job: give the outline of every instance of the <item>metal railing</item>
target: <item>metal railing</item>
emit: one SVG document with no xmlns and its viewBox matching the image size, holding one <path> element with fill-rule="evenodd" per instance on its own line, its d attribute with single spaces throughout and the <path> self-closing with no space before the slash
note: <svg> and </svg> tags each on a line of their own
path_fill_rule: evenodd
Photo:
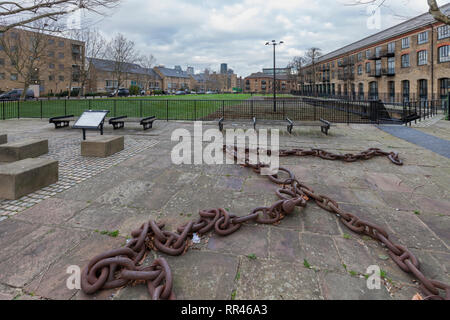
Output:
<svg viewBox="0 0 450 320">
<path fill-rule="evenodd" d="M 435 115 L 440 110 L 448 110 L 448 99 L 441 100 L 396 102 L 384 102 L 377 100 L 338 99 L 317 97 L 292 97 L 277 99 L 275 112 L 273 99 L 269 98 L 242 100 L 203 100 L 145 99 L 98 99 L 76 100 L 65 99 L 59 100 L 17 101 L 0 101 L 0 119 L 39 118 L 49 118 L 58 116 L 73 115 L 78 116 L 86 110 L 110 110 L 108 117 L 126 116 L 136 118 L 155 116 L 160 120 L 182 120 L 195 121 L 200 120 L 211 121 L 221 119 L 246 120 L 255 117 L 260 120 L 279 120 L 283 121 L 288 118 L 294 121 L 315 121 L 323 119 L 336 123 L 384 123 L 405 124 Z"/>
</svg>

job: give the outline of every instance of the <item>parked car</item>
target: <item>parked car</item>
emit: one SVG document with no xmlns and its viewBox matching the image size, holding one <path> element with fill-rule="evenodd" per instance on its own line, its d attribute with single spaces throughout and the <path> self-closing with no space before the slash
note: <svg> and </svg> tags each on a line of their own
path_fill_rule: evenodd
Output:
<svg viewBox="0 0 450 320">
<path fill-rule="evenodd" d="M 12 100 L 19 100 L 22 94 L 23 90 L 24 89 L 15 89 L 0 95 L 0 100 L 4 100 L 3 101 L 7 100 L 11 101 Z M 28 89 L 25 96 L 25 99 L 33 99 L 35 98 L 34 93 L 34 91 L 30 89 Z"/>
<path fill-rule="evenodd" d="M 207 91 L 206 94 L 215 94 L 215 92 L 213 91 Z"/>
<path fill-rule="evenodd" d="M 130 94 L 129 90 L 124 88 L 122 88 L 118 90 L 118 92 L 117 96 L 122 97 L 128 97 Z M 117 90 L 115 90 L 111 93 L 110 93 L 109 97 L 115 97 L 117 92 Z"/>
<path fill-rule="evenodd" d="M 177 95 L 184 95 L 187 93 L 184 91 L 178 91 L 174 94 Z"/>
<path fill-rule="evenodd" d="M 196 91 L 191 91 L 190 94 L 197 94 Z"/>
</svg>

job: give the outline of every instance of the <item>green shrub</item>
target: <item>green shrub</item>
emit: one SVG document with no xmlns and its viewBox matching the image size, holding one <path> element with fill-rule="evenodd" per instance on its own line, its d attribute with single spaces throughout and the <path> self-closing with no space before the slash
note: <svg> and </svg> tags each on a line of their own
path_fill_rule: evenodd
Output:
<svg viewBox="0 0 450 320">
<path fill-rule="evenodd" d="M 135 85 L 131 85 L 129 89 L 130 95 L 139 95 L 140 93 L 140 89 L 139 87 Z"/>
</svg>

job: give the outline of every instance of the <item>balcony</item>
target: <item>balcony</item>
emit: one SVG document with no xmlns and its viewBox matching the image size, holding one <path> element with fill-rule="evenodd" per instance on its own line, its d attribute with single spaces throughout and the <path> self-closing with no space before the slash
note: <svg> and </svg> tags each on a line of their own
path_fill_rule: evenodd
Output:
<svg viewBox="0 0 450 320">
<path fill-rule="evenodd" d="M 343 68 L 341 67 L 351 66 L 355 64 L 355 59 L 353 58 L 345 58 L 341 60 L 338 63 L 338 67 L 339 67 Z"/>
<path fill-rule="evenodd" d="M 383 58 L 384 57 L 394 57 L 395 55 L 395 51 L 391 51 L 386 48 L 387 49 L 383 49 L 378 52 L 373 53 L 371 56 L 369 56 L 368 60 L 379 60 Z"/>
<path fill-rule="evenodd" d="M 379 70 L 375 70 L 370 72 L 369 77 L 381 77 L 382 75 L 382 71 L 381 69 Z"/>
<path fill-rule="evenodd" d="M 345 73 L 341 74 L 338 74 L 338 80 L 345 81 L 350 80 L 354 80 L 355 77 L 353 73 Z"/>
<path fill-rule="evenodd" d="M 382 75 L 387 76 L 395 76 L 396 72 L 395 74 L 395 68 L 389 68 L 387 69 L 383 69 L 382 71 Z"/>
</svg>

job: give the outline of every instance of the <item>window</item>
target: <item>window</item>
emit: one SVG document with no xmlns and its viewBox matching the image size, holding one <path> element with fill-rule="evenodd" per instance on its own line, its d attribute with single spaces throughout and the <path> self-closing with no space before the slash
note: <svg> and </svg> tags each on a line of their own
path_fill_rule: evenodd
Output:
<svg viewBox="0 0 450 320">
<path fill-rule="evenodd" d="M 395 51 L 395 42 L 391 42 L 393 43 L 389 43 L 388 46 L 388 53 L 394 53 Z"/>
<path fill-rule="evenodd" d="M 368 62 L 366 64 L 366 73 L 370 73 L 371 71 L 371 64 L 372 63 Z"/>
<path fill-rule="evenodd" d="M 58 44 L 59 47 L 64 47 L 64 41 L 59 41 Z"/>
<path fill-rule="evenodd" d="M 369 83 L 369 96 L 370 100 L 378 100 L 378 83 L 375 81 Z"/>
<path fill-rule="evenodd" d="M 391 74 L 389 75 L 395 74 L 395 59 L 394 57 L 390 57 L 389 59 L 388 57 L 388 74 Z"/>
<path fill-rule="evenodd" d="M 64 76 L 59 76 L 59 81 L 64 81 Z"/>
<path fill-rule="evenodd" d="M 366 51 L 366 59 L 369 59 L 371 55 L 371 50 L 370 49 Z"/>
<path fill-rule="evenodd" d="M 428 31 L 424 31 L 426 32 L 419 33 L 418 36 L 418 44 L 423 44 L 428 42 Z"/>
<path fill-rule="evenodd" d="M 5 78 L 5 74 L 4 73 L 0 73 L 0 80 L 4 80 Z"/>
<path fill-rule="evenodd" d="M 55 78 L 54 75 L 49 75 L 49 79 L 48 77 L 49 81 L 54 81 Z"/>
<path fill-rule="evenodd" d="M 393 102 L 395 99 L 395 82 L 393 81 L 389 81 L 388 83 L 389 97 L 391 102 Z"/>
<path fill-rule="evenodd" d="M 410 56 L 409 54 L 405 54 L 401 56 L 401 64 L 402 68 L 405 68 L 410 67 Z"/>
<path fill-rule="evenodd" d="M 407 101 L 406 102 L 410 100 L 410 84 L 409 80 L 405 80 L 403 81 L 402 82 L 402 89 L 403 101 Z"/>
<path fill-rule="evenodd" d="M 363 69 L 362 65 L 358 65 L 358 75 L 362 75 L 363 73 Z"/>
<path fill-rule="evenodd" d="M 402 41 L 402 49 L 405 49 L 410 47 L 410 39 L 408 36 L 407 38 L 403 38 Z"/>
<path fill-rule="evenodd" d="M 4 59 L 0 59 L 0 66 L 4 66 Z"/>
<path fill-rule="evenodd" d="M 375 51 L 376 57 L 380 57 L 381 55 L 381 47 L 376 47 Z"/>
<path fill-rule="evenodd" d="M 48 53 L 48 57 L 54 57 L 55 55 L 54 51 L 49 51 Z"/>
<path fill-rule="evenodd" d="M 359 98 L 360 100 L 364 100 L 364 85 L 363 83 L 359 83 L 358 88 L 358 92 Z"/>
<path fill-rule="evenodd" d="M 4 49 L 4 48 L 0 43 L 0 51 L 3 51 Z"/>
<path fill-rule="evenodd" d="M 359 53 L 358 54 L 358 61 L 362 61 L 363 55 L 362 57 L 362 52 L 361 52 Z"/>
<path fill-rule="evenodd" d="M 445 99 L 448 95 L 450 92 L 450 78 L 441 78 L 443 79 L 439 79 L 439 91 L 441 99 Z"/>
<path fill-rule="evenodd" d="M 427 100 L 428 95 L 427 84 L 427 80 L 425 79 L 420 79 L 422 80 L 418 80 L 419 94 L 420 99 L 423 100 Z"/>
<path fill-rule="evenodd" d="M 62 52 L 58 53 L 58 57 L 59 59 L 63 59 L 64 57 L 64 53 L 60 53 Z"/>
<path fill-rule="evenodd" d="M 64 65 L 63 64 L 59 64 L 59 68 L 60 70 L 64 70 Z"/>
<path fill-rule="evenodd" d="M 56 66 L 52 63 L 49 64 L 49 69 L 54 69 L 55 67 Z"/>
<path fill-rule="evenodd" d="M 438 40 L 450 37 L 450 30 L 448 25 L 443 25 L 445 26 L 438 27 Z"/>
<path fill-rule="evenodd" d="M 445 45 L 440 47 L 439 48 L 439 62 L 448 62 L 450 61 L 450 57 L 449 53 L 450 49 L 450 45 Z"/>
<path fill-rule="evenodd" d="M 18 75 L 16 74 L 11 74 L 10 76 L 10 80 L 15 81 L 19 80 L 18 79 Z"/>
<path fill-rule="evenodd" d="M 49 45 L 53 45 L 55 42 L 55 40 L 53 39 L 49 39 L 48 42 Z"/>
<path fill-rule="evenodd" d="M 419 51 L 418 54 L 418 63 L 419 67 L 421 65 L 426 65 L 427 63 L 427 50 L 422 50 L 424 51 Z"/>
</svg>

